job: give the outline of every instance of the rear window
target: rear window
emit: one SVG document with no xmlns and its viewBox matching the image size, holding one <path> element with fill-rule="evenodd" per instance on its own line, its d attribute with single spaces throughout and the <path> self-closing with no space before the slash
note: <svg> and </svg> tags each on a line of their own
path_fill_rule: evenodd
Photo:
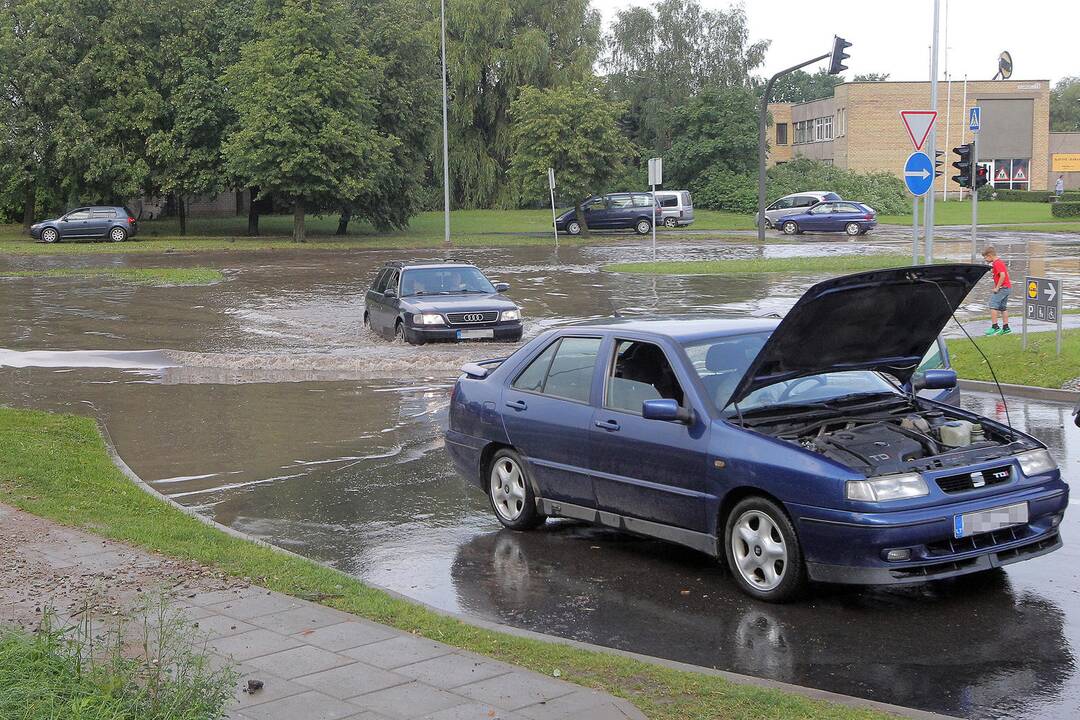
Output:
<svg viewBox="0 0 1080 720">
<path fill-rule="evenodd" d="M 681 192 L 682 200 L 682 204 L 687 207 L 692 207 L 692 198 L 690 193 L 686 191 Z"/>
<path fill-rule="evenodd" d="M 529 364 L 513 383 L 514 388 L 586 403 L 589 401 L 593 374 L 601 340 L 596 338 L 564 337 L 554 343 Z"/>
</svg>

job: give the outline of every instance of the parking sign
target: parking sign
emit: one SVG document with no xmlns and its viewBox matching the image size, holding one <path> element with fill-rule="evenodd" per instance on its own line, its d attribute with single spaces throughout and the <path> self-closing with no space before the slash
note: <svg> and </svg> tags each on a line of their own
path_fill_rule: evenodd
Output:
<svg viewBox="0 0 1080 720">
<path fill-rule="evenodd" d="M 1026 350 L 1027 342 L 1027 322 L 1032 321 L 1052 323 L 1057 324 L 1057 340 L 1058 354 L 1060 354 L 1061 332 L 1061 306 L 1062 302 L 1061 285 L 1059 280 L 1029 276 L 1024 279 L 1024 313 L 1022 330 L 1023 336 L 1022 345 Z"/>
</svg>

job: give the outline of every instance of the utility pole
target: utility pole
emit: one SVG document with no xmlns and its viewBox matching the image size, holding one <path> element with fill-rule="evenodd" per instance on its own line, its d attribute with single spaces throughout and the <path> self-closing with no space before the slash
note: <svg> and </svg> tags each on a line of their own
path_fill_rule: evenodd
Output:
<svg viewBox="0 0 1080 720">
<path fill-rule="evenodd" d="M 450 193 L 448 151 L 448 114 L 446 48 L 446 23 L 445 0 L 440 0 L 441 14 L 441 55 L 442 77 L 442 117 L 443 155 L 444 195 L 444 242 L 447 246 L 451 243 L 450 228 Z"/>
<path fill-rule="evenodd" d="M 938 61 L 940 0 L 933 0 L 933 38 L 931 54 L 931 96 L 930 101 L 931 109 L 936 111 L 938 107 L 938 90 L 937 86 L 938 68 Z M 934 254 L 934 214 L 935 198 L 933 190 L 927 194 L 926 203 L 926 219 L 925 238 L 926 256 L 925 261 L 928 265 L 933 263 Z M 929 141 L 928 155 L 932 158 L 936 157 L 936 127 L 931 129 Z"/>
<path fill-rule="evenodd" d="M 947 102 L 945 132 L 945 140 L 944 147 L 948 147 L 949 143 L 951 116 L 951 101 L 952 83 L 948 67 L 949 48 L 948 41 L 949 13 L 949 0 L 945 0 L 944 58 L 944 76 L 947 87 Z M 947 190 L 948 178 L 943 172 L 942 188 L 943 198 L 943 202 L 947 202 L 948 198 Z"/>
</svg>

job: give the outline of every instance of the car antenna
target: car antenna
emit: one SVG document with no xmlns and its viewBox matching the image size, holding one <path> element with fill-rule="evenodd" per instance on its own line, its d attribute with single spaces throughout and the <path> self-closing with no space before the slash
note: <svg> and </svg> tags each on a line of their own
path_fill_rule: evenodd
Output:
<svg viewBox="0 0 1080 720">
<path fill-rule="evenodd" d="M 1008 404 L 991 362 L 963 325 L 956 317 L 953 305 L 949 301 L 943 290 L 937 282 L 924 278 L 914 277 L 917 281 L 929 283 L 935 286 L 941 295 L 946 305 L 949 309 L 951 317 L 956 324 L 975 348 L 989 368 L 991 375 L 999 394 L 1005 413 L 1007 422 L 1010 428 L 1012 427 L 1011 419 L 1008 408 Z"/>
</svg>

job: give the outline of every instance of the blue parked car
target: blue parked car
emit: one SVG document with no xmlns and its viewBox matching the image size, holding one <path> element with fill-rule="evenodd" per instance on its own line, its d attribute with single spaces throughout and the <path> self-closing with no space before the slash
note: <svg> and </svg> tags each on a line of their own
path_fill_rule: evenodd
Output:
<svg viewBox="0 0 1080 720">
<path fill-rule="evenodd" d="M 663 223 L 663 210 L 650 193 L 636 193 L 622 192 L 599 196 L 593 196 L 582 202 L 582 209 L 586 224 L 590 230 L 611 229 L 633 229 L 640 235 L 648 234 L 655 223 Z M 576 215 L 576 210 L 572 208 L 557 217 L 555 222 L 557 230 L 572 235 L 579 235 L 583 229 Z"/>
<path fill-rule="evenodd" d="M 875 227 L 877 223 L 875 210 L 865 204 L 851 201 L 822 201 L 799 213 L 782 217 L 777 224 L 785 235 L 794 235 L 806 232 L 844 232 L 850 236 L 856 236 L 867 232 Z"/>
<path fill-rule="evenodd" d="M 31 226 L 28 231 L 34 239 L 49 243 L 78 238 L 106 238 L 114 242 L 122 242 L 137 234 L 137 222 L 130 210 L 121 206 L 89 206 L 75 209 L 58 218 L 44 220 Z"/>
<path fill-rule="evenodd" d="M 515 531 L 535 528 L 550 517 L 567 517 L 685 545 L 726 561 L 739 588 L 761 600 L 782 601 L 797 595 L 809 581 L 862 584 L 912 583 L 973 573 L 1046 554 L 1062 547 L 1058 529 L 1068 502 L 1068 488 L 1044 444 L 1006 425 L 915 393 L 928 389 L 948 390 L 957 383 L 954 370 L 915 371 L 951 315 L 987 269 L 965 264 L 889 269 L 831 279 L 809 289 L 782 321 L 755 319 L 622 320 L 556 329 L 537 337 L 508 358 L 466 365 L 453 390 L 446 446 L 461 474 L 487 494 L 498 521 Z"/>
</svg>

